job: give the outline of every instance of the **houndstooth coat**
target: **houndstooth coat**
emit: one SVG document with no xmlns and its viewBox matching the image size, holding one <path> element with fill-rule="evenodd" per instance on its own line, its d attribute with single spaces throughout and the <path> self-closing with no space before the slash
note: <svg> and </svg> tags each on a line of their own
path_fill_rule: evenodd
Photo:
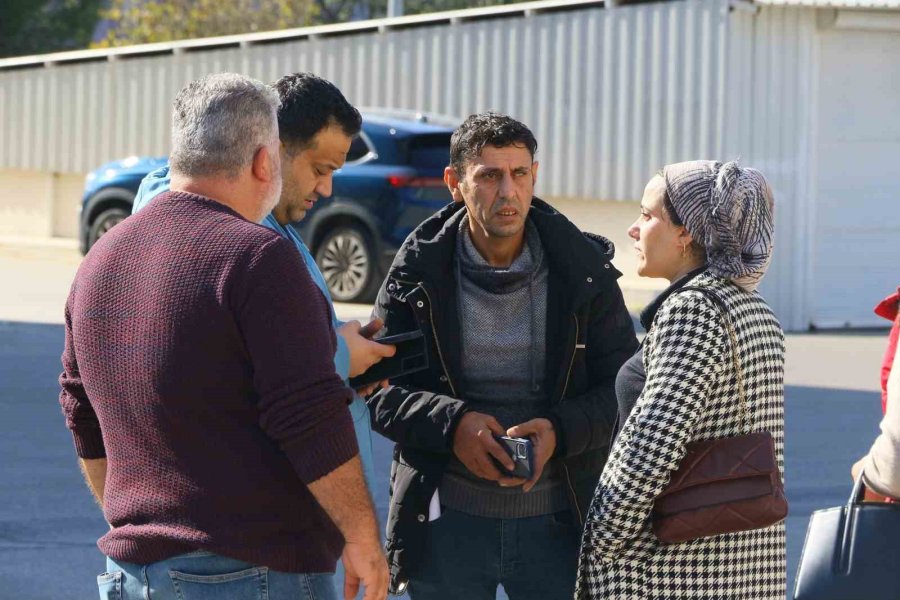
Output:
<svg viewBox="0 0 900 600">
<path fill-rule="evenodd" d="M 585 525 L 576 586 L 577 600 L 670 600 L 674 599 L 757 600 L 784 600 L 786 591 L 784 523 L 763 529 L 710 537 L 672 545 L 661 544 L 652 533 L 649 520 L 655 497 L 665 488 L 691 441 L 732 436 L 749 432 L 743 428 L 739 408 L 739 396 L 728 331 L 713 302 L 698 291 L 677 291 L 663 302 L 644 343 L 645 387 L 614 445 L 598 485 Z M 783 473 L 783 390 L 784 337 L 779 322 L 759 294 L 746 292 L 729 282 L 704 272 L 687 285 L 708 288 L 722 300 L 733 323 L 753 431 L 769 430 L 774 436 L 778 461 Z"/>
</svg>

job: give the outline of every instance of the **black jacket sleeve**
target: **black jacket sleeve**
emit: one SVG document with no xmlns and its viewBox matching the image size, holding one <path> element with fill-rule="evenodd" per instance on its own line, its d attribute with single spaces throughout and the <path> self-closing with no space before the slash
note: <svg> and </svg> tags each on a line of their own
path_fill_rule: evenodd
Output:
<svg viewBox="0 0 900 600">
<path fill-rule="evenodd" d="M 615 391 L 615 382 L 619 367 L 636 352 L 638 345 L 631 317 L 626 308 L 621 290 L 617 283 L 613 282 L 605 292 L 597 295 L 588 309 L 584 351 L 586 355 L 585 363 L 589 385 L 586 393 L 565 399 L 551 409 L 550 419 L 561 428 L 561 443 L 557 454 L 566 458 L 609 445 L 618 412 Z"/>
<path fill-rule="evenodd" d="M 431 390 L 439 389 L 439 379 L 442 368 L 437 357 L 437 353 L 430 348 L 430 367 L 426 370 L 392 380 L 391 385 L 374 393 L 367 400 L 373 430 L 403 446 L 441 453 L 451 453 L 455 427 L 466 410 L 466 402 Z M 384 319 L 384 335 L 391 335 L 428 327 L 427 323 L 421 325 L 407 302 L 388 292 L 389 276 L 379 292 L 372 316 Z M 429 332 L 425 332 L 430 344 L 435 344 Z"/>
</svg>

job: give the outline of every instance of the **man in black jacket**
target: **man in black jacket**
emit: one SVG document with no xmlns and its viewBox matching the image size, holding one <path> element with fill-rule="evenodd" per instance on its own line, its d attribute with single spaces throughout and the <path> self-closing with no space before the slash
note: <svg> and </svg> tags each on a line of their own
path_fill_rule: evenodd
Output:
<svg viewBox="0 0 900 600">
<path fill-rule="evenodd" d="M 525 125 L 501 114 L 487 113 L 470 116 L 451 139 L 451 163 L 443 175 L 455 201 L 418 227 L 400 249 L 378 296 L 374 314 L 384 320 L 386 336 L 418 329 L 426 333 L 430 368 L 396 380 L 368 400 L 374 428 L 395 442 L 387 546 L 394 593 L 408 590 L 413 600 L 494 598 L 500 583 L 512 600 L 572 598 L 581 526 L 605 461 L 617 412 L 614 383 L 618 369 L 638 345 L 617 281 L 620 274 L 610 263 L 614 251 L 609 240 L 580 232 L 569 220 L 532 194 L 537 172 L 535 137 Z M 514 465 L 495 437 L 502 435 L 532 439 L 534 471 L 528 481 L 503 474 Z"/>
</svg>

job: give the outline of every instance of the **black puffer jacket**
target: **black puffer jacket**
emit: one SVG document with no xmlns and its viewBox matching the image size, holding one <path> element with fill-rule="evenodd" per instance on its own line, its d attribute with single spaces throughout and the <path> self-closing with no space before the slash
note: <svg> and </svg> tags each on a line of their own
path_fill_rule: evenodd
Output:
<svg viewBox="0 0 900 600">
<path fill-rule="evenodd" d="M 428 505 L 451 455 L 454 428 L 467 409 L 460 370 L 460 319 L 453 262 L 459 223 L 464 213 L 463 204 L 451 204 L 419 226 L 401 247 L 377 297 L 375 314 L 385 320 L 385 336 L 418 329 L 425 333 L 429 348 L 429 369 L 396 380 L 368 399 L 373 428 L 396 443 L 391 473 L 390 505 L 387 528 L 387 550 L 391 571 L 391 593 L 402 593 L 426 546 Z M 574 514 L 583 522 L 608 453 L 608 447 L 617 412 L 614 383 L 618 369 L 638 348 L 635 333 L 616 279 L 621 275 L 610 263 L 614 249 L 607 239 L 580 232 L 568 219 L 536 197 L 528 214 L 540 236 L 549 265 L 547 312 L 546 375 L 552 403 L 550 418 L 557 432 L 557 454 L 562 464 Z"/>
</svg>

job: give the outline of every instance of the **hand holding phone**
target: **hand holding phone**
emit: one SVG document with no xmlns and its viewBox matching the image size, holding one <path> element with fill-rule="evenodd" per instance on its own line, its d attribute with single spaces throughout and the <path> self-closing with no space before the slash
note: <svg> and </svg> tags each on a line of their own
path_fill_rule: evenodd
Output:
<svg viewBox="0 0 900 600">
<path fill-rule="evenodd" d="M 506 435 L 512 437 L 526 437 L 533 442 L 533 474 L 523 486 L 525 492 L 530 491 L 541 477 L 545 465 L 551 458 L 556 450 L 557 442 L 557 434 L 551 421 L 546 418 L 536 418 L 507 429 Z"/>
<path fill-rule="evenodd" d="M 376 343 L 369 339 L 358 321 L 350 321 L 340 326 L 336 331 L 344 340 L 350 357 L 349 376 L 355 377 L 365 372 L 385 358 L 394 355 L 395 349 L 382 344 Z M 372 321 L 365 328 L 371 328 L 374 322 L 380 330 L 381 323 Z"/>
<path fill-rule="evenodd" d="M 375 345 L 382 345 L 393 349 L 390 356 L 371 366 L 363 372 L 350 378 L 349 383 L 355 389 L 364 388 L 372 384 L 422 370 L 428 368 L 428 360 L 426 340 L 421 331 L 415 330 L 408 332 L 379 338 L 366 342 Z"/>
<path fill-rule="evenodd" d="M 475 411 L 469 411 L 464 413 L 456 427 L 453 437 L 453 453 L 472 474 L 488 481 L 492 481 L 503 487 L 518 486 L 524 483 L 524 479 L 505 476 L 502 472 L 514 470 L 515 465 L 508 453 L 495 437 L 507 434 L 505 429 L 493 416 Z M 501 464 L 507 469 L 500 469 Z"/>
<path fill-rule="evenodd" d="M 507 453 L 513 461 L 514 469 L 511 471 L 505 468 L 497 461 L 498 468 L 507 476 L 530 480 L 534 474 L 534 459 L 533 444 L 531 440 L 527 438 L 504 436 L 495 436 L 496 440 Z"/>
</svg>

